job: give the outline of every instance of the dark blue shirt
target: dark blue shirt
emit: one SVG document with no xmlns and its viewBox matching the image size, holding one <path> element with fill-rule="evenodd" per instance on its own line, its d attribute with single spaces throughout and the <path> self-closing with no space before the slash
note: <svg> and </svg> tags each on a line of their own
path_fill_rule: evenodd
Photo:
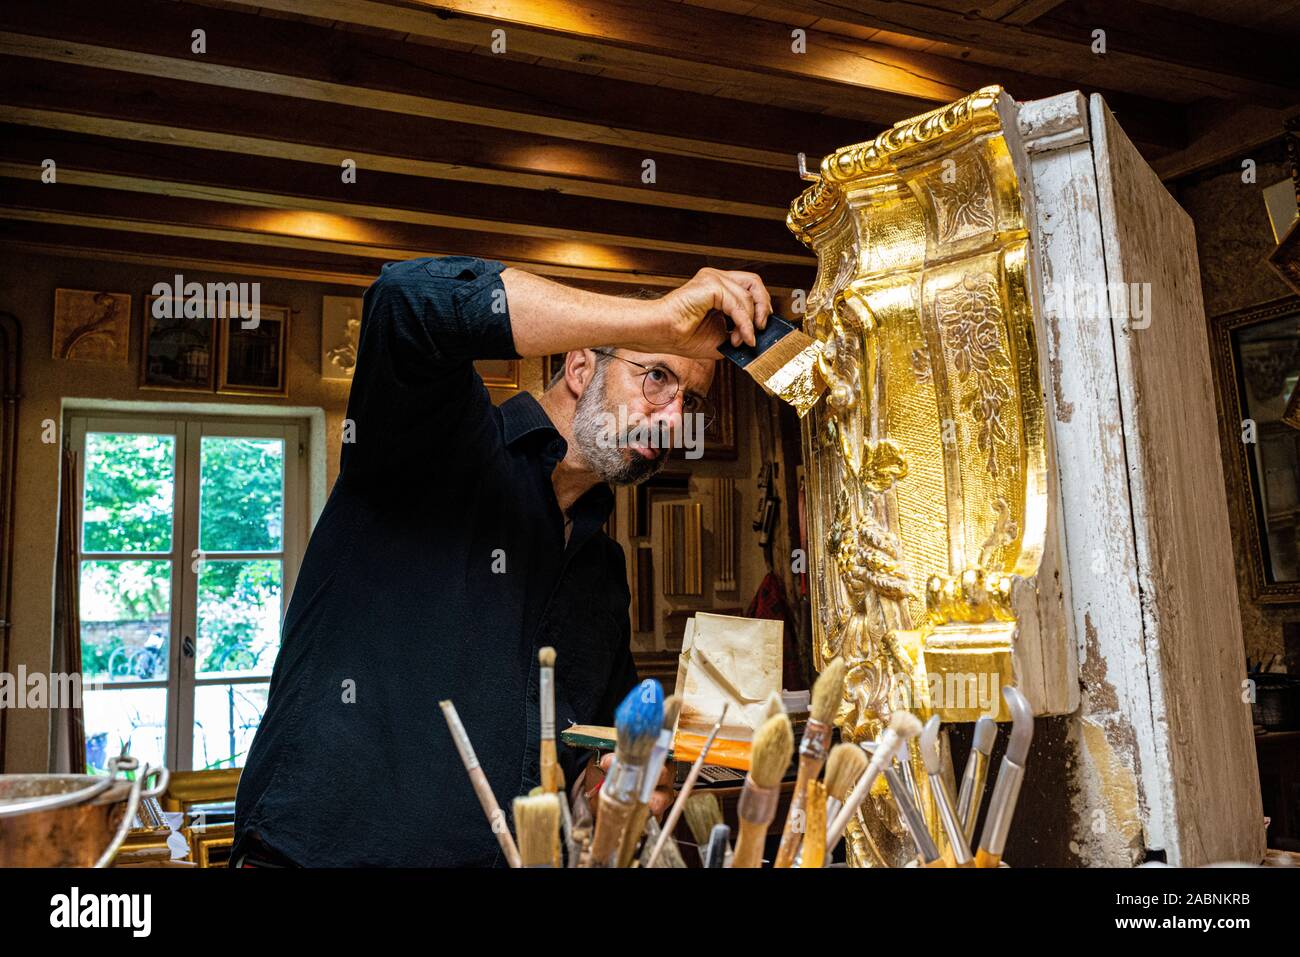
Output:
<svg viewBox="0 0 1300 957">
<path fill-rule="evenodd" d="M 574 502 L 569 543 L 550 477 L 567 446 L 535 398 L 523 392 L 496 408 L 471 362 L 516 357 L 499 261 L 449 256 L 389 264 L 365 295 L 357 364 L 347 412 L 340 474 L 309 542 L 284 622 L 266 710 L 246 762 L 237 797 L 235 857 L 245 850 L 249 833 L 292 861 L 309 866 L 500 865 L 501 855 L 437 706 L 440 698 L 454 701 L 498 801 L 504 809 L 539 782 L 538 648 L 556 647 L 557 729 L 576 723 L 612 724 L 614 707 L 637 680 L 629 646 L 629 596 L 622 548 L 601 531 L 614 504 L 611 489 L 600 483 Z M 560 747 L 567 782 L 573 783 L 583 756 Z"/>
</svg>

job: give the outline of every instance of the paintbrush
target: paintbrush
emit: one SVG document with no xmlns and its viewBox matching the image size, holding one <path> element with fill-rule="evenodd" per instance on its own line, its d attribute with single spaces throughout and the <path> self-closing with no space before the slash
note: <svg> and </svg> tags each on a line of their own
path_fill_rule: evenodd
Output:
<svg viewBox="0 0 1300 957">
<path fill-rule="evenodd" d="M 827 788 L 823 781 L 813 780 L 808 783 L 807 790 L 806 805 L 807 834 L 800 847 L 800 867 L 819 868 L 824 867 L 825 851 L 827 800 Z"/>
<path fill-rule="evenodd" d="M 1025 765 L 1034 730 L 1032 711 L 1024 695 L 1015 687 L 1003 687 L 1002 695 L 1012 714 L 1013 724 L 1005 755 L 1001 762 L 981 836 L 975 862 L 976 867 L 997 867 L 1000 863 L 1024 774 Z"/>
<path fill-rule="evenodd" d="M 729 339 L 718 346 L 718 351 L 753 378 L 767 393 L 792 405 L 802 419 L 811 409 L 827 386 L 818 369 L 822 347 L 820 343 L 777 314 L 770 314 L 765 328 L 755 331 L 756 345 L 731 346 Z"/>
<path fill-rule="evenodd" d="M 514 821 L 522 867 L 554 867 L 559 859 L 560 845 L 561 795 L 542 793 L 537 795 L 515 798 L 513 803 Z"/>
<path fill-rule="evenodd" d="M 869 758 L 862 748 L 842 741 L 832 748 L 826 765 L 825 780 L 828 794 L 827 801 L 827 821 L 833 822 L 848 795 L 866 768 Z"/>
<path fill-rule="evenodd" d="M 939 736 L 941 723 L 939 715 L 933 715 L 926 723 L 920 739 L 920 749 L 932 792 L 935 798 L 942 824 L 951 848 L 955 865 L 959 867 L 971 866 L 972 857 L 969 844 L 965 836 L 963 826 L 958 817 L 948 781 L 943 773 L 943 762 Z"/>
<path fill-rule="evenodd" d="M 808 784 L 818 778 L 826 761 L 834 724 L 834 718 L 843 697 L 845 666 L 843 658 L 835 658 L 816 680 L 812 692 L 809 718 L 804 729 L 799 749 L 798 774 L 774 866 L 782 869 L 791 865 L 808 826 L 805 817 L 805 800 Z"/>
<path fill-rule="evenodd" d="M 823 851 L 829 834 L 829 825 L 833 822 L 849 793 L 867 766 L 869 757 L 861 747 L 841 741 L 832 748 L 825 767 L 825 785 L 827 793 L 825 816 L 822 841 Z M 796 859 L 796 867 L 804 867 L 802 849 Z"/>
<path fill-rule="evenodd" d="M 439 702 L 452 737 L 482 808 L 510 867 L 520 867 L 520 855 L 507 825 L 505 817 L 494 796 L 454 705 L 449 699 Z"/>
<path fill-rule="evenodd" d="M 997 734 L 997 725 L 993 718 L 985 716 L 976 722 L 973 734 L 972 745 L 965 767 L 957 801 L 957 815 L 968 843 L 972 840 L 985 785 L 991 752 Z"/>
<path fill-rule="evenodd" d="M 912 799 L 909 788 L 891 762 L 882 772 L 886 780 L 892 797 L 900 813 L 900 817 L 918 849 L 924 867 L 943 867 L 942 856 L 917 805 Z M 901 760 L 906 761 L 908 756 L 902 753 Z"/>
<path fill-rule="evenodd" d="M 896 752 L 905 747 L 909 740 L 919 734 L 921 727 L 919 720 L 909 712 L 900 710 L 894 713 L 877 746 L 866 768 L 849 794 L 845 799 L 828 833 L 826 844 L 826 854 L 830 856 L 841 839 L 849 822 L 856 813 L 875 781 L 885 768 L 889 767 Z"/>
<path fill-rule="evenodd" d="M 548 793 L 558 793 L 564 790 L 563 772 L 558 762 L 556 745 L 554 668 L 556 657 L 555 648 L 547 646 L 538 651 L 539 669 L 539 689 L 541 720 L 540 769 L 541 786 Z"/>
<path fill-rule="evenodd" d="M 755 734 L 751 754 L 751 762 L 737 806 L 739 829 L 732 865 L 735 869 L 761 867 L 765 838 L 776 811 L 782 777 L 789 766 L 794 750 L 793 732 L 789 718 L 784 713 L 769 718 Z"/>
<path fill-rule="evenodd" d="M 658 822 L 652 815 L 646 818 L 645 829 L 645 839 L 642 845 L 642 853 L 638 865 L 643 868 L 651 866 L 652 849 L 658 842 L 661 832 Z M 656 866 L 663 868 L 674 868 L 683 869 L 687 866 L 675 841 L 669 841 L 665 846 L 662 852 L 658 857 Z"/>
<path fill-rule="evenodd" d="M 656 858 L 663 850 L 664 845 L 669 841 L 702 768 L 726 716 L 729 707 L 729 703 L 724 703 L 723 708 L 694 762 L 663 825 L 660 836 L 652 852 L 647 866 L 653 866 Z"/>
<path fill-rule="evenodd" d="M 709 841 L 713 828 L 724 821 L 720 805 L 715 795 L 706 792 L 699 795 L 692 795 L 685 804 L 684 813 L 687 825 L 698 847 L 704 847 Z"/>
<path fill-rule="evenodd" d="M 649 804 L 658 783 L 672 744 L 673 735 L 681 705 L 681 696 L 673 695 L 664 701 L 662 725 L 658 736 L 651 750 L 643 775 L 637 801 L 620 849 L 618 867 L 630 866 L 643 833 L 649 812 Z"/>
<path fill-rule="evenodd" d="M 729 846 L 730 830 L 729 826 L 720 822 L 715 824 L 710 833 L 706 844 L 701 845 L 700 850 L 704 869 L 719 869 L 727 866 L 727 858 L 730 852 Z"/>
<path fill-rule="evenodd" d="M 663 692 L 658 681 L 648 678 L 627 694 L 615 714 L 617 742 L 614 760 L 602 785 L 598 801 L 596 826 L 591 848 L 591 861 L 593 867 L 611 867 L 617 864 L 623 837 L 637 804 L 643 773 L 663 721 Z"/>
</svg>

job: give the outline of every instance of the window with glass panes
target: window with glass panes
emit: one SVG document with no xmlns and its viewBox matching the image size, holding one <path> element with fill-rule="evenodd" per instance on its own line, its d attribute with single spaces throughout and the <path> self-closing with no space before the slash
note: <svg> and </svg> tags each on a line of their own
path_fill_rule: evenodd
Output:
<svg viewBox="0 0 1300 957">
<path fill-rule="evenodd" d="M 306 537 L 302 436 L 306 429 L 296 423 L 214 418 L 72 417 L 69 435 L 78 452 L 81 511 L 79 599 L 83 681 L 88 687 L 83 696 L 88 771 L 102 770 L 108 758 L 126 751 L 146 762 L 181 770 L 241 766 L 265 708 L 271 670 L 279 647 L 281 622 Z"/>
</svg>

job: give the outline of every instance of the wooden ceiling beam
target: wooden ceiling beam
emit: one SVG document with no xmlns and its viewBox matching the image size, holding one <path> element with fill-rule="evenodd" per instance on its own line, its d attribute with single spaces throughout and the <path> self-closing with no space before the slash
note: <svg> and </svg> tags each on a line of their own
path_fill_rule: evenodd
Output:
<svg viewBox="0 0 1300 957">
<path fill-rule="evenodd" d="M 0 124 L 0 171 L 14 178 L 33 175 L 44 158 L 58 157 L 58 182 L 143 193 L 217 201 L 247 206 L 328 213 L 366 219 L 548 239 L 569 239 L 581 242 L 815 267 L 815 259 L 794 239 L 779 216 L 769 221 L 575 197 L 552 192 L 439 181 L 366 170 L 352 183 L 344 183 L 337 167 L 231 153 L 214 162 L 210 153 L 173 145 L 132 142 Z"/>
<path fill-rule="evenodd" d="M 796 151 L 827 153 L 875 134 L 883 126 L 867 128 L 859 122 L 763 105 L 719 102 L 716 97 L 605 78 L 499 57 L 489 57 L 297 21 L 158 0 L 118 0 L 109 7 L 98 0 L 8 0 L 0 9 L 0 30 L 162 58 L 174 71 L 154 73 L 184 79 L 194 63 L 224 69 L 227 84 L 421 116 L 617 147 L 744 163 L 782 170 L 793 168 Z M 212 41 L 202 57 L 189 53 L 190 33 L 200 22 Z M 223 82 L 211 68 L 200 75 L 210 82 Z"/>
<path fill-rule="evenodd" d="M 258 209 L 210 201 L 156 195 L 143 205 L 134 193 L 65 184 L 52 188 L 33 175 L 30 179 L 0 178 L 0 218 L 112 229 L 161 237 L 180 237 L 397 260 L 455 253 L 493 258 L 548 275 L 672 285 L 682 282 L 703 266 L 754 271 L 778 288 L 809 288 L 815 268 L 714 257 L 706 257 L 562 240 L 549 240 L 367 220 L 318 212 Z"/>
<path fill-rule="evenodd" d="M 987 18 L 976 2 L 952 10 L 924 0 L 856 0 L 851 4 L 833 0 L 763 0 L 771 8 L 971 48 L 972 59 L 1067 79 L 1114 99 L 1096 86 L 1139 92 L 1162 99 L 1178 98 L 1182 103 L 1205 97 L 1225 98 L 1244 94 L 1274 106 L 1294 103 L 1300 90 L 1300 71 L 1296 71 L 1294 43 L 1273 36 L 1131 0 L 1073 0 L 1025 23 Z M 1107 51 L 1102 56 L 1092 52 L 1093 30 L 1105 30 Z"/>
<path fill-rule="evenodd" d="M 998 82 L 1022 100 L 1068 92 L 1074 84 L 1007 65 L 995 67 L 808 29 L 805 52 L 794 52 L 790 28 L 779 23 L 662 0 L 598 0 L 579 5 L 522 0 L 410 0 L 399 5 L 388 0 L 222 0 L 224 6 L 273 10 L 284 15 L 336 21 L 356 27 L 396 31 L 431 40 L 489 46 L 493 29 L 505 29 L 506 50 L 586 68 L 605 67 L 643 75 L 717 84 L 715 95 L 732 99 L 800 103 L 888 125 L 959 98 L 983 86 Z M 1100 91 L 1130 114 L 1126 130 L 1135 141 L 1169 147 L 1181 145 L 1181 117 L 1165 103 L 1122 89 Z M 815 148 L 798 146 L 808 154 Z"/>
<path fill-rule="evenodd" d="M 227 89 L 216 91 L 206 85 L 24 57 L 0 54 L 0 101 L 6 119 L 24 125 L 108 137 L 338 166 L 349 158 L 360 168 L 434 179 L 558 192 L 583 197 L 765 219 L 784 217 L 788 204 L 803 187 L 793 168 L 786 172 L 668 154 L 656 156 L 656 183 L 642 183 L 644 152 L 575 142 L 257 92 Z"/>
</svg>

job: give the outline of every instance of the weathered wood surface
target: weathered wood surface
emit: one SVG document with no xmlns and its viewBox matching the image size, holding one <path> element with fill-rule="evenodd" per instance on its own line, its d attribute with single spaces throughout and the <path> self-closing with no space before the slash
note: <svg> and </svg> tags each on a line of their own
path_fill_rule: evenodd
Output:
<svg viewBox="0 0 1300 957">
<path fill-rule="evenodd" d="M 1096 94 L 1089 107 L 1107 280 L 1139 290 L 1150 311 L 1146 320 L 1111 319 L 1137 562 L 1137 583 L 1157 764 L 1154 775 L 1144 770 L 1148 800 L 1164 803 L 1164 843 L 1171 863 L 1191 866 L 1224 860 L 1260 861 L 1264 852 L 1263 818 L 1249 707 L 1244 699 L 1245 667 L 1207 340 L 1193 225 L 1136 150 Z"/>
</svg>

